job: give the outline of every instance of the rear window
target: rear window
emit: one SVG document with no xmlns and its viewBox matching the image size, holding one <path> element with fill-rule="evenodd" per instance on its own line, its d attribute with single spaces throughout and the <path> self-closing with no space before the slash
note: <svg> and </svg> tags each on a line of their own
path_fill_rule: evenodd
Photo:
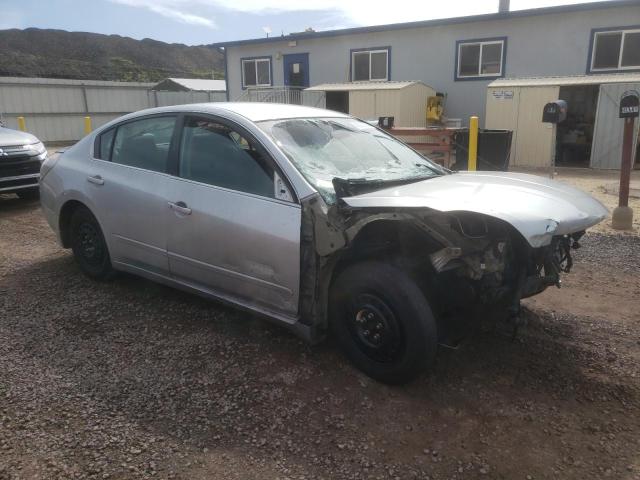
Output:
<svg viewBox="0 0 640 480">
<path fill-rule="evenodd" d="M 117 127 L 111 155 L 111 162 L 159 172 L 166 172 L 169 148 L 175 125 L 176 117 L 154 117 L 128 122 Z"/>
<path fill-rule="evenodd" d="M 115 132 L 115 129 L 111 129 L 99 135 L 99 139 L 97 151 L 95 153 L 95 158 L 105 160 L 109 160 Z"/>
</svg>

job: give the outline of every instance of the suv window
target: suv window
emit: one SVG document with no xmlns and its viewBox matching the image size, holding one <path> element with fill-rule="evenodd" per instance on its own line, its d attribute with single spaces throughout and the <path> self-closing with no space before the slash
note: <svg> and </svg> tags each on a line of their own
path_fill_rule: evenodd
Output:
<svg viewBox="0 0 640 480">
<path fill-rule="evenodd" d="M 181 139 L 179 173 L 181 177 L 212 185 L 271 198 L 275 198 L 274 171 L 272 163 L 259 152 L 254 141 L 229 127 L 209 119 L 190 117 L 185 120 Z"/>
<path fill-rule="evenodd" d="M 126 123 L 117 127 L 111 158 L 111 162 L 164 173 L 166 170 L 169 148 L 175 124 L 177 118 L 164 116 L 147 118 Z"/>
</svg>

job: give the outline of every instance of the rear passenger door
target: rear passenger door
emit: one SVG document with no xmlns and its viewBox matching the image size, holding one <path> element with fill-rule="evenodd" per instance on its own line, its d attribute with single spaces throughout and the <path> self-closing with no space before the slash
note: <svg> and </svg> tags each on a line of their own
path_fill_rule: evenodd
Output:
<svg viewBox="0 0 640 480">
<path fill-rule="evenodd" d="M 167 191 L 169 183 L 168 166 L 169 153 L 176 123 L 176 115 L 155 115 L 126 122 L 102 133 L 96 142 L 92 170 L 87 178 L 88 193 L 96 205 L 97 216 L 102 225 L 109 247 L 112 263 L 127 266 L 133 270 L 143 270 L 168 276 L 169 271 L 166 251 Z"/>
<path fill-rule="evenodd" d="M 205 116 L 186 116 L 181 130 L 177 158 L 177 175 L 172 181 L 168 227 L 168 253 L 171 272 L 180 281 L 223 298 L 274 312 L 292 315 L 297 312 L 300 257 L 301 210 L 279 170 L 264 148 L 243 128 L 224 119 Z"/>
</svg>

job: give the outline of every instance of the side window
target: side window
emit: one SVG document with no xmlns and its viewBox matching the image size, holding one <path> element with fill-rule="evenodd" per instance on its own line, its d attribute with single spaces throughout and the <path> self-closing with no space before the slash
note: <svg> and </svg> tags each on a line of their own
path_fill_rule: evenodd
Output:
<svg viewBox="0 0 640 480">
<path fill-rule="evenodd" d="M 457 42 L 457 62 L 455 79 L 476 79 L 495 78 L 503 76 L 504 53 L 506 44 L 506 38 L 494 39 L 472 41 L 461 41 Z"/>
<path fill-rule="evenodd" d="M 101 134 L 99 140 L 99 146 L 98 150 L 94 153 L 94 157 L 99 159 L 106 160 L 110 160 L 111 149 L 113 142 L 115 131 L 115 127 Z"/>
<path fill-rule="evenodd" d="M 111 162 L 141 168 L 153 171 L 162 172 L 166 171 L 169 148 L 175 125 L 176 117 L 152 117 L 126 123 L 117 127 L 112 151 Z"/>
<path fill-rule="evenodd" d="M 185 121 L 181 139 L 179 173 L 181 177 L 212 185 L 271 198 L 275 198 L 274 170 L 269 160 L 263 156 L 252 141 L 241 134 L 224 125 L 208 119 L 189 117 Z"/>
<path fill-rule="evenodd" d="M 592 49 L 590 63 L 590 73 L 602 71 L 622 71 L 629 70 L 633 71 L 640 68 L 640 28 L 628 29 L 624 29 L 620 28 L 606 31 L 592 32 Z"/>
</svg>

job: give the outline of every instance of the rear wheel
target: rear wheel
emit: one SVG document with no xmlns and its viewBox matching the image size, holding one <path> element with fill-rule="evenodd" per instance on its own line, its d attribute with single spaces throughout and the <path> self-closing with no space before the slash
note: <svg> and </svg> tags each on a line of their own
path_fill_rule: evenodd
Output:
<svg viewBox="0 0 640 480">
<path fill-rule="evenodd" d="M 107 279 L 113 276 L 114 272 L 112 268 L 106 243 L 100 227 L 97 221 L 91 212 L 84 207 L 79 207 L 73 212 L 70 223 L 71 244 L 75 259 L 82 271 L 91 278 L 102 280 Z"/>
<path fill-rule="evenodd" d="M 40 196 L 39 188 L 37 187 L 33 187 L 35 188 L 29 188 L 23 189 L 16 191 L 16 195 L 21 199 L 26 200 L 38 200 Z"/>
<path fill-rule="evenodd" d="M 422 292 L 406 272 L 390 264 L 370 261 L 354 265 L 342 272 L 332 286 L 331 297 L 331 329 L 346 355 L 357 367 L 371 377 L 384 383 L 395 384 L 405 383 L 413 379 L 433 362 L 437 348 L 437 334 L 436 323 L 428 303 Z"/>
</svg>

